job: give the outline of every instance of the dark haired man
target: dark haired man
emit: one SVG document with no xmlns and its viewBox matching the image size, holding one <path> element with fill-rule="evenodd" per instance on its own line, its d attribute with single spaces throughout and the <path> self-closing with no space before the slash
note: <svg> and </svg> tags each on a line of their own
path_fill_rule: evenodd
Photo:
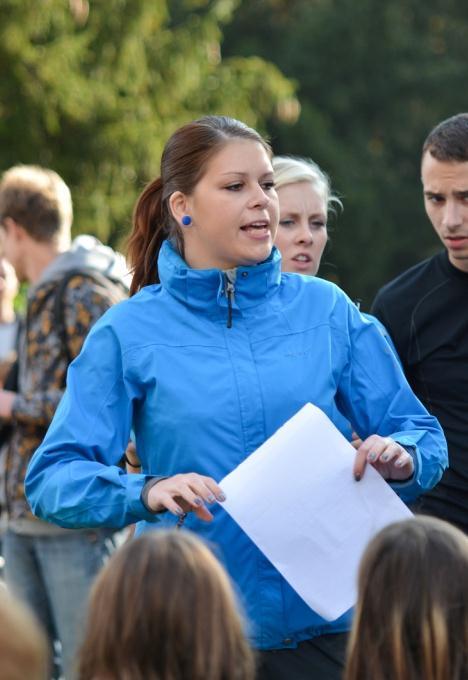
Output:
<svg viewBox="0 0 468 680">
<path fill-rule="evenodd" d="M 468 113 L 462 113 L 443 121 L 431 131 L 423 146 L 421 172 L 426 212 L 445 250 L 406 271 L 379 291 L 371 310 L 386 326 L 399 354 L 407 377 L 414 391 L 432 414 L 439 419 L 447 438 L 449 453 L 449 467 L 436 487 L 421 498 L 415 509 L 444 519 L 460 527 L 468 534 Z"/>
<path fill-rule="evenodd" d="M 18 390 L 0 390 L 0 417 L 11 424 L 11 437 L 8 444 L 3 484 L 7 514 L 7 529 L 4 539 L 6 581 L 13 591 L 31 607 L 52 641 L 60 641 L 62 672 L 67 679 L 72 677 L 73 658 L 90 585 L 108 555 L 109 532 L 67 530 L 33 517 L 24 494 L 24 478 L 30 458 L 42 441 L 63 393 L 68 364 L 79 352 L 84 339 L 94 322 L 116 301 L 123 298 L 125 289 L 121 282 L 126 270 L 125 260 L 90 236 L 80 236 L 71 244 L 72 201 L 68 187 L 56 173 L 43 167 L 15 166 L 4 173 L 0 182 L 0 235 L 4 254 L 14 267 L 19 280 L 29 284 L 25 328 L 21 334 L 18 353 Z"/>
</svg>

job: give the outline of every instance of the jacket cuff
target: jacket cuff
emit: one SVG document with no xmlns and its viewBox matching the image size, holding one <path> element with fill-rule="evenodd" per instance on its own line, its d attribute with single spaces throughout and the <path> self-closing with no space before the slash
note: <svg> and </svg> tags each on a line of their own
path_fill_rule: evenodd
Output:
<svg viewBox="0 0 468 680">
<path fill-rule="evenodd" d="M 153 514 L 158 514 L 163 513 L 168 511 L 166 509 L 158 511 L 153 510 L 148 503 L 148 495 L 151 488 L 161 481 L 168 478 L 167 476 L 154 476 L 147 481 L 144 485 L 141 492 L 140 498 L 143 505 L 147 511 Z"/>
<path fill-rule="evenodd" d="M 399 490 L 407 486 L 411 486 L 418 477 L 419 471 L 419 459 L 416 452 L 416 447 L 413 445 L 407 445 L 397 442 L 408 453 L 409 453 L 413 461 L 413 472 L 411 476 L 404 480 L 388 480 L 392 487 Z"/>
</svg>

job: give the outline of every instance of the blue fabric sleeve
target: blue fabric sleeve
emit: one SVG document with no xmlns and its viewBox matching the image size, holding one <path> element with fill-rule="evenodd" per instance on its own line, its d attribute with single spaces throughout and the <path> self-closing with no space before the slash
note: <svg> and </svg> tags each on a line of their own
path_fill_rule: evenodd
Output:
<svg viewBox="0 0 468 680">
<path fill-rule="evenodd" d="M 140 520 L 158 522 L 158 517 L 147 510 L 141 500 L 142 487 L 151 478 L 143 474 L 126 474 L 118 465 L 129 439 L 132 421 L 133 403 L 137 396 L 123 377 L 121 347 L 112 327 L 102 318 L 91 331 L 79 356 L 70 366 L 67 377 L 67 388 L 46 436 L 30 462 L 25 482 L 26 495 L 33 511 L 38 517 L 69 528 L 103 526 L 119 528 Z"/>
<path fill-rule="evenodd" d="M 348 417 L 359 436 L 364 439 L 373 434 L 391 437 L 403 446 L 411 449 L 415 465 L 414 475 L 407 482 L 391 482 L 392 486 L 404 502 L 410 502 L 423 492 L 433 487 L 439 480 L 448 463 L 447 445 L 440 425 L 435 417 L 431 416 L 410 388 L 396 356 L 374 323 L 364 320 L 353 304 L 348 304 L 348 338 L 343 337 L 343 327 L 337 329 L 336 342 L 347 342 L 349 349 L 349 360 L 340 377 L 338 389 L 338 407 Z"/>
</svg>

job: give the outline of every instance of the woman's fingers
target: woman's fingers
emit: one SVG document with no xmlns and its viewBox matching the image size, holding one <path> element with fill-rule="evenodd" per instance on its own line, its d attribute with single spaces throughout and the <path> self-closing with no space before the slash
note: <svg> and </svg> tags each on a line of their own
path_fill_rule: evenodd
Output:
<svg viewBox="0 0 468 680">
<path fill-rule="evenodd" d="M 388 472 L 387 479 L 392 479 L 398 481 L 408 480 L 414 473 L 414 461 L 412 456 L 404 449 L 403 449 L 401 454 L 391 462 L 391 468 Z"/>
<path fill-rule="evenodd" d="M 408 478 L 413 474 L 414 468 L 414 463 L 412 457 L 400 444 L 389 437 L 382 437 L 378 435 L 371 435 L 358 448 L 353 470 L 356 480 L 362 479 L 367 461 L 386 479 L 402 480 Z"/>
<path fill-rule="evenodd" d="M 212 478 L 195 474 L 196 473 L 189 473 L 191 474 L 185 475 L 188 487 L 199 498 L 208 503 L 214 503 L 217 499 L 220 503 L 226 499 L 221 489 Z"/>
<path fill-rule="evenodd" d="M 362 440 L 357 433 L 353 431 L 352 434 L 351 444 L 357 451 L 362 444 Z"/>
<path fill-rule="evenodd" d="M 175 475 L 160 481 L 151 488 L 148 495 L 149 506 L 156 511 L 166 509 L 176 515 L 180 516 L 185 513 L 192 511 L 201 519 L 209 522 L 213 517 L 206 507 L 206 503 L 210 504 L 216 501 L 222 502 L 225 497 L 220 487 L 211 478 L 193 473 Z"/>
<path fill-rule="evenodd" d="M 353 468 L 353 473 L 356 481 L 359 481 L 362 477 L 364 473 L 367 461 L 367 451 L 362 450 L 362 445 L 358 449 L 356 455 Z"/>
<path fill-rule="evenodd" d="M 367 462 L 374 463 L 378 460 L 388 444 L 389 438 L 384 438 L 378 435 L 371 435 L 363 441 L 357 450 L 353 471 L 356 480 L 359 481 L 363 476 Z"/>
</svg>

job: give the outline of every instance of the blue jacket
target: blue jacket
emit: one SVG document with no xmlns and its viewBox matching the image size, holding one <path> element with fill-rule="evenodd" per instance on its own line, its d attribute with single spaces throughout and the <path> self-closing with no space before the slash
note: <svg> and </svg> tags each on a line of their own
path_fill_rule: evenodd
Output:
<svg viewBox="0 0 468 680">
<path fill-rule="evenodd" d="M 447 462 L 446 445 L 440 426 L 412 393 L 391 350 L 374 324 L 366 321 L 342 291 L 328 281 L 280 272 L 280 257 L 276 249 L 264 264 L 237 268 L 231 326 L 227 328 L 228 308 L 224 273 L 217 270 L 191 270 L 166 241 L 159 256 L 160 285 L 150 285 L 132 298 L 110 309 L 93 328 L 82 351 L 69 370 L 67 390 L 46 437 L 31 462 L 26 482 L 28 499 L 37 515 L 67 527 L 121 526 L 140 521 L 139 532 L 155 526 L 173 526 L 177 519 L 168 513 L 154 516 L 141 503 L 140 494 L 147 477 L 194 471 L 220 480 L 260 445 L 307 402 L 312 402 L 333 418 L 338 407 L 362 438 L 374 433 L 391 436 L 404 445 L 414 447 L 415 473 L 410 481 L 393 485 L 405 501 L 437 483 Z M 325 622 L 305 604 L 220 505 L 214 508 L 214 522 L 205 524 L 190 513 L 185 526 L 212 542 L 236 585 L 251 625 L 254 644 L 261 648 L 285 647 L 322 633 L 343 630 L 350 624 L 348 615 L 333 623 Z M 144 474 L 127 475 L 116 465 L 125 449 L 132 426 Z"/>
</svg>

